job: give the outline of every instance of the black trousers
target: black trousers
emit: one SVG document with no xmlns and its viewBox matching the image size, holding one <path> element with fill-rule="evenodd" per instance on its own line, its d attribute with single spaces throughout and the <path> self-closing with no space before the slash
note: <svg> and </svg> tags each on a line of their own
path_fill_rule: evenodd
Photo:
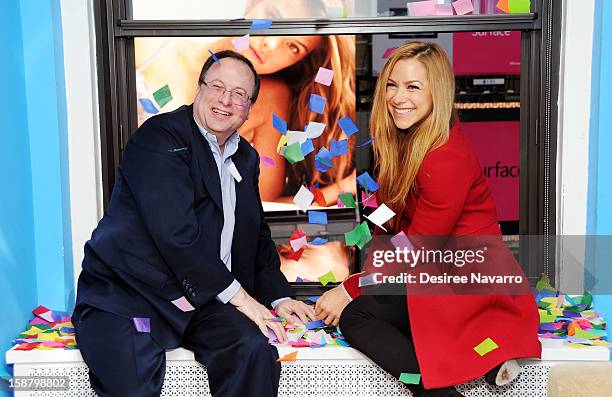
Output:
<svg viewBox="0 0 612 397">
<path fill-rule="evenodd" d="M 401 372 L 408 373 L 420 374 L 419 366 L 416 355 L 411 333 L 405 295 L 361 295 L 346 306 L 342 313 L 339 324 L 342 333 L 353 347 L 359 350 L 391 375 L 399 379 Z M 410 385 L 406 386 L 417 396 L 460 396 L 454 388 L 433 389 L 429 390 L 424 389 L 421 381 L 418 385 Z M 379 343 L 374 340 L 375 335 L 378 339 Z"/>
<path fill-rule="evenodd" d="M 268 340 L 251 320 L 230 305 L 226 305 L 215 301 L 196 313 L 186 330 L 181 346 L 194 352 L 195 359 L 206 367 L 210 389 L 213 396 L 228 397 L 250 396 L 263 397 L 277 396 L 281 369 L 276 348 L 268 344 Z M 89 367 L 90 383 L 99 397 L 148 397 L 160 395 L 165 373 L 165 352 L 148 333 L 138 332 L 131 320 L 87 305 L 76 324 L 77 342 L 84 360 Z"/>
</svg>

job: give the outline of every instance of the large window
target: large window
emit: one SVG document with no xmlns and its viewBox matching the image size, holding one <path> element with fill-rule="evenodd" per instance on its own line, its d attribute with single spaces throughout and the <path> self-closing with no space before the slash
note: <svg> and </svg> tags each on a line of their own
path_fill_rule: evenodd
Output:
<svg viewBox="0 0 612 397">
<path fill-rule="evenodd" d="M 468 0 L 453 3 L 389 1 L 303 1 L 289 2 L 273 0 L 227 1 L 212 13 L 198 1 L 172 2 L 107 0 L 97 11 L 100 63 L 104 195 L 108 201 L 123 147 L 130 135 L 147 117 L 192 102 L 202 64 L 211 51 L 235 48 L 231 41 L 249 33 L 245 55 L 251 58 L 262 77 L 262 98 L 252 110 L 256 116 L 239 131 L 266 160 L 261 170 L 264 207 L 281 257 L 282 271 L 306 293 L 317 288 L 316 277 L 331 270 L 339 280 L 360 268 L 358 250 L 344 245 L 344 232 L 353 229 L 363 215 L 359 210 L 344 207 L 338 195 L 346 191 L 362 197 L 354 176 L 372 168 L 368 129 L 371 99 L 379 70 L 394 48 L 409 40 L 435 41 L 445 48 L 456 72 L 456 106 L 464 132 L 474 145 L 495 198 L 502 232 L 532 281 L 544 272 L 553 277 L 553 254 L 546 238 L 526 239 L 527 235 L 553 236 L 554 192 L 554 130 L 556 85 L 554 66 L 557 55 L 553 27 L 559 10 L 552 8 L 552 1 L 512 2 L 512 9 L 497 9 L 498 1 Z M 313 158 L 291 164 L 277 151 L 281 134 L 273 128 L 272 113 L 287 121 L 288 130 L 303 131 L 310 121 L 328 125 L 324 133 L 311 140 L 315 151 L 348 138 L 348 152 L 330 173 L 321 170 Z M 328 213 L 328 225 L 308 223 L 308 216 L 296 209 L 291 199 L 303 185 L 316 187 L 326 194 L 311 207 Z M 298 262 L 288 242 L 298 229 L 313 239 L 327 239 L 327 244 L 307 246 Z M 321 116 L 307 110 L 310 93 L 332 99 Z M 313 83 L 319 65 L 335 71 L 335 85 L 331 87 Z M 354 120 L 360 132 L 348 137 L 339 128 L 333 128 L 344 115 Z M 272 25 L 264 30 L 251 30 L 251 19 L 272 19 Z M 270 48 L 283 48 L 273 57 Z"/>
</svg>

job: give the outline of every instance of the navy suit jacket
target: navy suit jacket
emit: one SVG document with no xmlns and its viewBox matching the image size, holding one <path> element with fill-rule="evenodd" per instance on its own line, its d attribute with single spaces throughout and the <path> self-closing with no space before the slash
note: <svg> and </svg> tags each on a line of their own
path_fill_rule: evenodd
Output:
<svg viewBox="0 0 612 397">
<path fill-rule="evenodd" d="M 279 298 L 293 295 L 290 285 L 280 270 L 280 261 L 268 226 L 264 220 L 258 186 L 259 155 L 243 138 L 232 159 L 242 177 L 242 182 L 236 182 L 235 226 L 232 247 L 232 268 L 231 273 L 220 259 L 220 242 L 223 220 L 221 190 L 218 170 L 210 146 L 198 129 L 193 118 L 192 106 L 183 106 L 176 110 L 150 118 L 133 134 L 126 146 L 108 208 L 85 247 L 85 256 L 79 281 L 75 317 L 78 322 L 82 302 L 125 317 L 148 317 L 151 321 L 151 334 L 164 348 L 176 347 L 193 313 L 180 311 L 171 301 L 184 296 L 197 309 L 204 308 L 236 278 L 245 290 L 266 305 Z"/>
</svg>

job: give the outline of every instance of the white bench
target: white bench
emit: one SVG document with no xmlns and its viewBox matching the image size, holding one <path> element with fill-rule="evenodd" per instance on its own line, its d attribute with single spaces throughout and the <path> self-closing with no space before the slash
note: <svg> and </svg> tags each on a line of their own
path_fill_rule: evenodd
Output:
<svg viewBox="0 0 612 397">
<path fill-rule="evenodd" d="M 279 344 L 278 349 L 280 357 L 295 350 L 299 350 L 297 362 L 283 362 L 279 395 L 289 397 L 362 396 L 366 397 L 383 396 L 387 397 L 410 396 L 410 392 L 401 384 L 353 348 L 331 346 L 317 349 L 303 348 L 297 349 Z M 576 349 L 562 346 L 558 341 L 543 340 L 543 360 L 521 360 L 522 372 L 519 378 L 508 387 L 491 388 L 480 379 L 458 387 L 466 396 L 481 397 L 491 396 L 502 397 L 546 397 L 548 374 L 551 366 L 561 362 L 576 361 L 607 361 L 611 358 L 609 349 L 601 346 Z M 12 349 L 6 353 L 6 362 L 14 365 L 14 376 L 68 376 L 70 380 L 70 390 L 65 392 L 16 392 L 15 397 L 34 396 L 57 397 L 96 396 L 89 385 L 88 370 L 78 350 L 48 350 L 16 351 Z M 195 361 L 192 352 L 184 349 L 167 351 L 167 367 L 162 396 L 210 396 L 205 368 Z"/>
</svg>

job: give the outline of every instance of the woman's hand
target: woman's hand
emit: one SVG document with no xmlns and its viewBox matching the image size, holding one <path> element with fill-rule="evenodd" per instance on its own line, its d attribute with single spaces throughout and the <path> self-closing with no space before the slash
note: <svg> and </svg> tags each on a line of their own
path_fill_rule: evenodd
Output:
<svg viewBox="0 0 612 397">
<path fill-rule="evenodd" d="M 311 320 L 314 320 L 316 317 L 315 313 L 311 306 L 308 305 L 303 302 L 292 299 L 288 299 L 283 301 L 276 306 L 276 311 L 277 315 L 283 318 L 290 320 L 294 323 L 300 324 L 301 323 L 306 323 Z"/>
<path fill-rule="evenodd" d="M 342 312 L 350 301 L 342 290 L 340 286 L 338 286 L 324 293 L 317 301 L 315 307 L 315 312 L 317 316 L 317 319 L 323 320 L 325 324 L 330 325 L 337 326 Z"/>
</svg>

